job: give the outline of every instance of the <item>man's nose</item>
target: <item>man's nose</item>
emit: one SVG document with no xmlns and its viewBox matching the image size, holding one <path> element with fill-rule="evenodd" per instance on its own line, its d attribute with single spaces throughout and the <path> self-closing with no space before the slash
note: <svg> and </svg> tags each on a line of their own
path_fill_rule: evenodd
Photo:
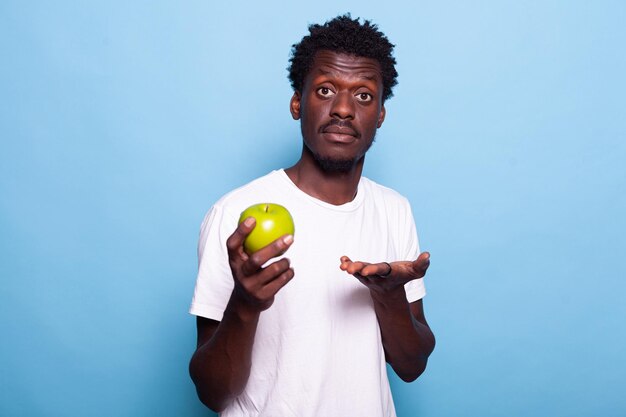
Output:
<svg viewBox="0 0 626 417">
<path fill-rule="evenodd" d="M 331 116 L 341 119 L 354 119 L 354 100 L 352 96 L 349 92 L 338 92 L 334 98 L 331 108 Z"/>
</svg>

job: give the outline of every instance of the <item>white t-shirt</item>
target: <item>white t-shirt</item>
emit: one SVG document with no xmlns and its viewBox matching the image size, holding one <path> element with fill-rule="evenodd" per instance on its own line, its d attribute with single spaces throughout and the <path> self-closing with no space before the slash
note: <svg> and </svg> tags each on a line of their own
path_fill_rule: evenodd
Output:
<svg viewBox="0 0 626 417">
<path fill-rule="evenodd" d="M 340 269 L 340 257 L 345 255 L 356 261 L 378 262 L 416 259 L 419 254 L 418 240 L 409 202 L 396 192 L 362 176 L 355 200 L 337 207 L 314 198 L 300 190 L 282 170 L 277 170 L 225 195 L 208 212 L 203 222 L 198 247 L 199 271 L 190 313 L 220 321 L 233 289 L 233 280 L 228 261 L 225 241 L 235 230 L 241 212 L 251 205 L 266 202 L 281 204 L 291 212 L 295 225 L 294 243 L 285 255 L 290 260 L 295 272 L 294 278 L 279 291 L 272 306 L 261 314 L 253 347 L 251 373 L 244 391 L 221 415 L 225 417 L 256 416 L 279 417 L 358 417 L 395 416 L 379 328 L 369 290 L 355 278 Z M 425 296 L 423 280 L 417 279 L 405 285 L 408 301 L 413 302 Z"/>
</svg>

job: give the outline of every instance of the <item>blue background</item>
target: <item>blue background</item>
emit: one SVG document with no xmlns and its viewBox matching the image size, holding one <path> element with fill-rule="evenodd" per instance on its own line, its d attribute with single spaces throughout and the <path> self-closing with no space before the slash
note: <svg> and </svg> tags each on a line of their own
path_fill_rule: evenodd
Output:
<svg viewBox="0 0 626 417">
<path fill-rule="evenodd" d="M 300 153 L 299 128 L 287 112 L 291 92 L 285 70 L 291 46 L 306 33 L 306 25 L 346 12 L 373 19 L 395 44 L 400 76 L 395 96 L 387 104 L 387 118 L 366 161 L 366 175 L 405 194 L 412 202 L 423 249 L 432 252 L 432 266 L 427 277 L 426 313 L 439 341 L 425 374 L 411 385 L 391 376 L 399 416 L 626 416 L 626 266 L 626 168 L 626 4 L 622 1 L 462 1 L 370 2 L 256 3 L 187 1 L 23 2 L 0 2 L 0 416 L 211 416 L 197 400 L 186 367 L 195 344 L 195 322 L 187 312 L 195 280 L 197 235 L 203 214 L 220 195 L 270 170 L 291 165 Z"/>
</svg>

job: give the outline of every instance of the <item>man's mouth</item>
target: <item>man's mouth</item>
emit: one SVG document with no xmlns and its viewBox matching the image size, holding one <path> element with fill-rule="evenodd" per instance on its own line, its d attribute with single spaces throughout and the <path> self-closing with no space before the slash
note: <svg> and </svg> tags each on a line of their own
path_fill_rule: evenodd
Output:
<svg viewBox="0 0 626 417">
<path fill-rule="evenodd" d="M 333 120 L 322 127 L 321 132 L 324 133 L 331 134 L 339 136 L 350 136 L 358 139 L 360 136 L 356 130 L 349 121 L 341 121 Z"/>
</svg>

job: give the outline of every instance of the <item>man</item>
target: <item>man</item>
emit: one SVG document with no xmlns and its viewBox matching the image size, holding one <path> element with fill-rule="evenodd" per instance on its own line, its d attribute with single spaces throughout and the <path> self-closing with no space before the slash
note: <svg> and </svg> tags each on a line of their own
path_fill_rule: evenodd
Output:
<svg viewBox="0 0 626 417">
<path fill-rule="evenodd" d="M 309 28 L 310 34 L 293 47 L 289 76 L 294 90 L 289 107 L 293 118 L 300 121 L 303 140 L 302 156 L 294 166 L 268 174 L 222 197 L 204 218 L 199 245 L 199 274 L 190 313 L 197 315 L 198 343 L 189 368 L 201 402 L 224 416 L 340 416 L 345 417 L 396 416 L 386 372 L 386 361 L 405 382 L 415 380 L 424 370 L 435 339 L 425 320 L 421 298 L 425 295 L 422 279 L 429 264 L 429 253 L 420 254 L 411 210 L 406 198 L 361 176 L 365 155 L 385 117 L 384 101 L 390 97 L 397 78 L 393 47 L 375 25 L 345 16 Z M 237 225 L 239 214 L 250 205 L 265 202 L 282 204 L 293 214 L 297 236 L 285 236 L 250 256 L 243 251 L 243 241 L 255 226 L 253 217 Z M 286 257 L 276 259 L 286 249 Z"/>
</svg>

